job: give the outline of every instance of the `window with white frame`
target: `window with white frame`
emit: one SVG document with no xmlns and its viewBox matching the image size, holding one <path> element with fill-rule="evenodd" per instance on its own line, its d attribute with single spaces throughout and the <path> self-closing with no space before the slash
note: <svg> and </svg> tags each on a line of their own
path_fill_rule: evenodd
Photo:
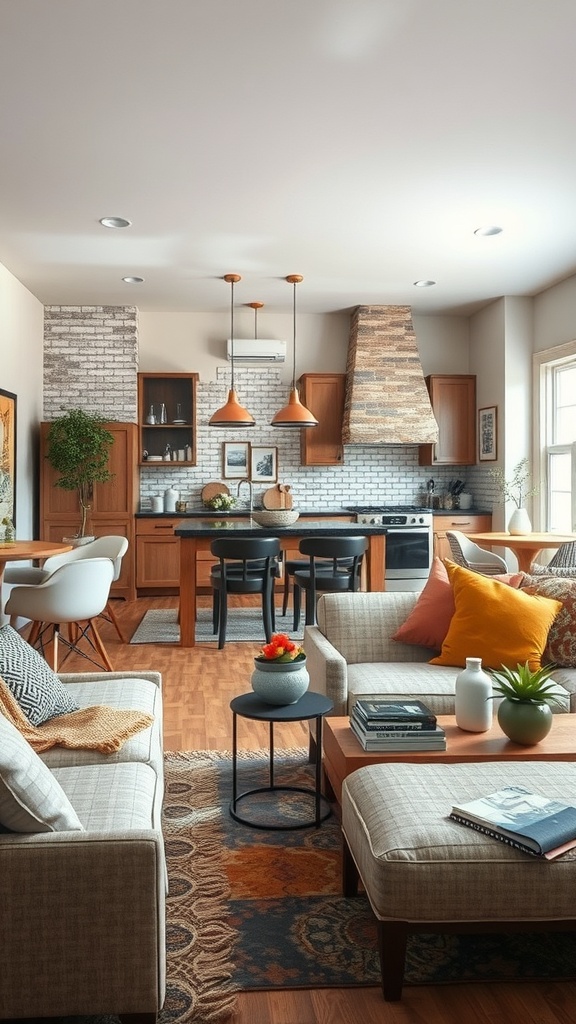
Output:
<svg viewBox="0 0 576 1024">
<path fill-rule="evenodd" d="M 568 533 L 576 531 L 576 344 L 539 354 L 537 358 L 540 368 L 539 393 L 540 477 L 541 481 L 540 508 L 543 529 L 553 532 Z"/>
</svg>

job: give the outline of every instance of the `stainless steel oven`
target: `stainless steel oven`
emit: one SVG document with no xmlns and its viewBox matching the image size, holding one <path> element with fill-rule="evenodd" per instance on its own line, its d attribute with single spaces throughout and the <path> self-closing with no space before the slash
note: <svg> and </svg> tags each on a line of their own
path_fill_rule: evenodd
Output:
<svg viewBox="0 0 576 1024">
<path fill-rule="evenodd" d="M 349 507 L 347 511 L 354 512 L 357 523 L 380 524 L 386 527 L 385 553 L 385 585 L 387 590 L 402 591 L 418 591 L 422 590 L 429 575 L 433 556 L 432 514 L 429 510 L 414 506 L 365 506 L 361 507 Z"/>
</svg>

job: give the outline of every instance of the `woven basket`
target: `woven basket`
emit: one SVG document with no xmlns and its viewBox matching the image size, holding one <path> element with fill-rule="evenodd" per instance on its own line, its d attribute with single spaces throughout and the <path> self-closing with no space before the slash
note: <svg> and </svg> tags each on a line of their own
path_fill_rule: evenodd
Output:
<svg viewBox="0 0 576 1024">
<path fill-rule="evenodd" d="M 265 510 L 251 513 L 251 518 L 262 527 L 282 527 L 291 525 L 297 521 L 299 517 L 299 511 L 285 509 L 283 510 Z"/>
</svg>

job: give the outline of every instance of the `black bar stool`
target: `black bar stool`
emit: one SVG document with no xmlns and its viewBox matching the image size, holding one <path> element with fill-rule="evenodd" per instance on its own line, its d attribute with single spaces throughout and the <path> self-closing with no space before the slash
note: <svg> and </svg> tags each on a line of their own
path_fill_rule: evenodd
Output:
<svg viewBox="0 0 576 1024">
<path fill-rule="evenodd" d="M 312 537 L 302 539 L 299 545 L 300 552 L 309 556 L 308 569 L 296 569 L 293 576 L 294 584 L 294 629 L 298 629 L 300 616 L 300 592 L 303 588 L 306 593 L 306 625 L 315 625 L 316 596 L 318 592 L 342 592 L 359 590 L 361 569 L 363 557 L 368 545 L 367 537 L 360 536 L 337 536 L 335 537 Z"/>
<path fill-rule="evenodd" d="M 211 544 L 211 553 L 219 558 L 219 564 L 212 567 L 210 578 L 213 591 L 213 631 L 218 634 L 218 646 L 221 650 L 225 645 L 228 605 L 227 598 L 229 593 L 262 595 L 262 610 L 264 630 L 266 641 L 270 642 L 275 622 L 273 597 L 274 593 L 274 579 L 278 574 L 278 557 L 280 553 L 280 545 L 277 538 L 268 537 L 255 539 L 227 538 L 214 540 Z"/>
</svg>

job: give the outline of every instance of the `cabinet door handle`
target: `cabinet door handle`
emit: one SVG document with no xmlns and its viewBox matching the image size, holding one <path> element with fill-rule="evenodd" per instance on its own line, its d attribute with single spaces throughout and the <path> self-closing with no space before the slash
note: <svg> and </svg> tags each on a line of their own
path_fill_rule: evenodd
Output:
<svg viewBox="0 0 576 1024">
<path fill-rule="evenodd" d="M 166 523 L 155 523 L 154 526 L 155 530 L 173 530 L 174 526 L 174 524 Z"/>
</svg>

